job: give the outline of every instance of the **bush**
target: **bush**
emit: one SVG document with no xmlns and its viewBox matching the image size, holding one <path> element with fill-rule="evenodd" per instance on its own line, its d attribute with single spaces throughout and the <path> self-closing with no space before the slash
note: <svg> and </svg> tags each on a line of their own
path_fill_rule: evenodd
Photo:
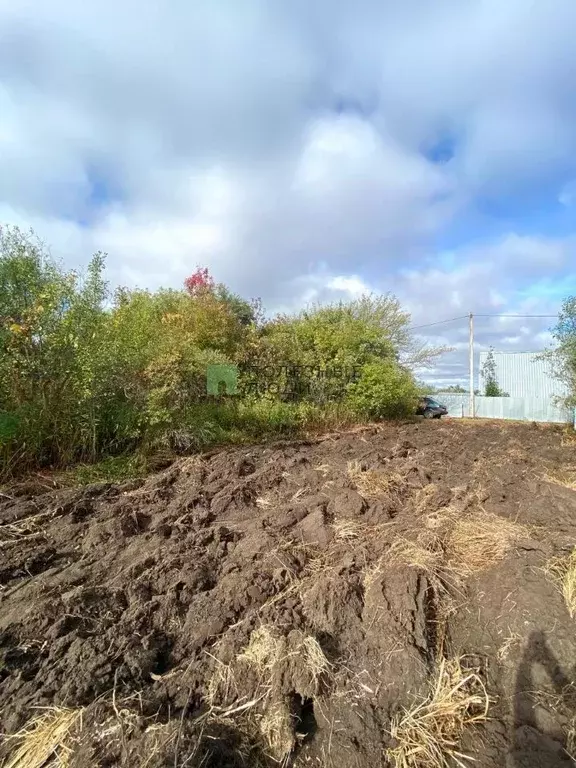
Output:
<svg viewBox="0 0 576 768">
<path fill-rule="evenodd" d="M 205 268 L 195 271 L 182 290 L 118 290 L 111 295 L 104 279 L 104 255 L 96 253 L 83 276 L 54 262 L 39 241 L 15 228 L 0 229 L 0 478 L 41 467 L 59 467 L 97 462 L 109 474 L 130 465 L 130 455 L 145 456 L 159 450 L 182 453 L 225 442 L 251 440 L 277 435 L 294 436 L 302 432 L 338 428 L 359 419 L 387 418 L 409 414 L 416 389 L 411 375 L 398 361 L 415 354 L 420 365 L 426 357 L 426 350 L 414 348 L 409 331 L 409 318 L 393 296 L 368 297 L 352 302 L 316 307 L 293 316 L 283 315 L 265 322 L 258 302 L 244 300 L 213 280 Z M 241 384 L 263 385 L 263 393 L 212 400 L 206 397 L 206 367 L 211 364 L 238 364 L 244 371 L 253 365 L 257 372 L 241 374 Z M 358 383 L 348 386 L 347 379 L 355 369 L 362 372 Z M 342 372 L 330 378 L 317 370 L 326 368 Z"/>
<path fill-rule="evenodd" d="M 363 367 L 359 381 L 349 386 L 348 391 L 348 401 L 351 406 L 359 415 L 372 419 L 399 418 L 414 414 L 416 401 L 418 397 L 418 389 L 410 372 L 389 361 L 382 361 L 367 364 Z"/>
</svg>

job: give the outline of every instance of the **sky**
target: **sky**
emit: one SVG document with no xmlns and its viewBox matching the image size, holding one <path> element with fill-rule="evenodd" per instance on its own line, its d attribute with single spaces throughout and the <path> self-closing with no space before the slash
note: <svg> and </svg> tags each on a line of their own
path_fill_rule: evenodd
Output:
<svg viewBox="0 0 576 768">
<path fill-rule="evenodd" d="M 576 3 L 572 0 L 297 0 L 122 0 L 0 1 L 0 223 L 31 227 L 69 267 L 85 265 L 94 251 L 105 251 L 110 284 L 145 287 L 178 286 L 199 264 L 245 297 L 260 297 L 269 312 L 297 310 L 314 302 L 345 300 L 367 292 L 396 294 L 417 327 L 466 314 L 555 315 L 565 297 L 576 293 Z M 523 351 L 548 346 L 554 318 L 476 318 L 476 349 Z M 467 373 L 468 320 L 417 329 L 426 342 L 454 347 L 425 378 L 441 385 L 465 380 Z"/>
</svg>

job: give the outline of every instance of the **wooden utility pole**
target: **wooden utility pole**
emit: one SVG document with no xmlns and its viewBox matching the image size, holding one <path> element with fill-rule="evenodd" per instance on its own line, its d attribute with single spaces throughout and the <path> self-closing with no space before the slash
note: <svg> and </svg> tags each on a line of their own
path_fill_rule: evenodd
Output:
<svg viewBox="0 0 576 768">
<path fill-rule="evenodd" d="M 475 405 L 474 382 L 474 329 L 473 314 L 470 312 L 469 319 L 469 397 L 470 416 L 475 417 Z"/>
</svg>

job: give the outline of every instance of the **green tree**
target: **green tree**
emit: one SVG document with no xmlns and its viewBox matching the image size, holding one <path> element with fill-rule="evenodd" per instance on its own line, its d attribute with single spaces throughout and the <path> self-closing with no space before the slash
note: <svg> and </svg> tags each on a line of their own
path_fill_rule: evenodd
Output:
<svg viewBox="0 0 576 768">
<path fill-rule="evenodd" d="M 256 369 L 254 384 L 268 392 L 276 388 L 281 391 L 302 392 L 315 402 L 321 403 L 337 399 L 344 399 L 346 392 L 346 378 L 369 362 L 391 358 L 396 362 L 396 351 L 388 330 L 382 325 L 380 316 L 357 312 L 354 304 L 339 303 L 326 306 L 315 306 L 292 317 L 283 315 L 265 324 L 256 334 L 248 348 L 246 362 Z M 342 371 L 340 376 L 322 376 L 320 370 Z"/>
<path fill-rule="evenodd" d="M 555 347 L 546 351 L 541 357 L 550 363 L 554 374 L 567 388 L 568 396 L 559 399 L 568 407 L 576 407 L 576 295 L 564 299 L 557 323 L 552 330 L 552 335 L 555 342 Z"/>
<path fill-rule="evenodd" d="M 502 390 L 497 382 L 496 365 L 493 348 L 491 347 L 488 355 L 482 367 L 481 373 L 484 383 L 484 396 L 491 397 L 506 397 L 509 395 Z"/>
<path fill-rule="evenodd" d="M 67 271 L 53 261 L 42 244 L 32 234 L 24 234 L 17 228 L 3 228 L 0 234 L 0 396 L 4 414 L 9 414 L 13 429 L 12 443 L 16 443 L 20 461 L 61 462 L 89 452 L 95 447 L 97 424 L 95 401 L 98 385 L 95 366 L 98 350 L 99 329 L 106 321 L 102 305 L 106 295 L 106 286 L 101 277 L 105 258 L 100 253 L 93 256 L 84 279 L 74 271 Z M 3 451 L 10 451 L 5 441 Z"/>
<path fill-rule="evenodd" d="M 468 393 L 466 389 L 460 385 L 450 385 L 439 390 L 440 393 L 463 394 Z"/>
<path fill-rule="evenodd" d="M 416 384 L 418 388 L 418 391 L 421 396 L 426 396 L 426 395 L 430 396 L 435 394 L 441 391 L 437 387 L 431 384 L 418 380 Z"/>
</svg>

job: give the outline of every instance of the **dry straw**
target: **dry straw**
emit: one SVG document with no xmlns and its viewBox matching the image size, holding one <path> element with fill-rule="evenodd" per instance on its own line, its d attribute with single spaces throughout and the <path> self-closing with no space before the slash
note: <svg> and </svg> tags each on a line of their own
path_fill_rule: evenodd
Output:
<svg viewBox="0 0 576 768">
<path fill-rule="evenodd" d="M 492 566 L 505 557 L 517 541 L 529 537 L 529 530 L 516 522 L 508 520 L 495 514 L 480 510 L 474 514 L 456 521 L 446 539 L 445 545 L 448 557 L 448 568 L 455 571 L 462 577 L 466 577 Z"/>
<path fill-rule="evenodd" d="M 348 476 L 355 486 L 359 494 L 366 498 L 377 498 L 398 489 L 404 481 L 403 477 L 397 472 L 385 472 L 374 470 L 363 470 L 359 461 L 353 461 L 348 463 Z"/>
<path fill-rule="evenodd" d="M 555 470 L 544 475 L 545 480 L 551 483 L 565 487 L 571 490 L 576 490 L 576 469 L 573 467 L 567 467 L 562 470 Z"/>
<path fill-rule="evenodd" d="M 248 644 L 242 653 L 238 656 L 238 660 L 248 664 L 256 670 L 260 677 L 260 684 L 266 704 L 258 723 L 260 732 L 272 756 L 279 762 L 285 762 L 293 751 L 296 742 L 295 721 L 290 709 L 289 702 L 280 690 L 275 689 L 274 677 L 279 665 L 290 658 L 297 658 L 299 666 L 307 678 L 311 690 L 317 691 L 332 669 L 318 642 L 314 637 L 300 633 L 296 635 L 290 645 L 284 636 L 277 636 L 270 627 L 264 625 L 253 631 Z"/>
<path fill-rule="evenodd" d="M 555 558 L 547 563 L 545 568 L 545 572 L 548 576 L 556 585 L 562 594 L 571 618 L 576 617 L 576 547 L 569 555 L 562 557 Z"/>
<path fill-rule="evenodd" d="M 8 744 L 12 739 L 17 745 L 3 768 L 42 768 L 48 764 L 61 768 L 65 768 L 70 764 L 71 750 L 68 743 L 72 733 L 81 722 L 82 710 L 51 707 L 32 719 L 21 731 L 7 738 Z"/>
<path fill-rule="evenodd" d="M 393 746 L 387 750 L 387 755 L 396 768 L 451 768 L 455 765 L 466 768 L 465 761 L 474 760 L 460 751 L 459 746 L 462 734 L 466 727 L 486 720 L 490 701 L 482 681 L 476 671 L 464 671 L 460 659 L 447 660 L 441 659 L 431 691 L 425 701 L 401 712 L 392 720 L 391 731 Z"/>
<path fill-rule="evenodd" d="M 395 541 L 390 550 L 390 561 L 416 567 L 445 581 L 450 579 L 451 574 L 459 580 L 470 576 L 494 565 L 508 553 L 516 542 L 529 536 L 529 528 L 491 513 L 481 510 L 460 518 L 456 517 L 450 507 L 428 516 L 425 522 L 426 528 L 419 533 L 415 541 L 403 538 Z"/>
</svg>

